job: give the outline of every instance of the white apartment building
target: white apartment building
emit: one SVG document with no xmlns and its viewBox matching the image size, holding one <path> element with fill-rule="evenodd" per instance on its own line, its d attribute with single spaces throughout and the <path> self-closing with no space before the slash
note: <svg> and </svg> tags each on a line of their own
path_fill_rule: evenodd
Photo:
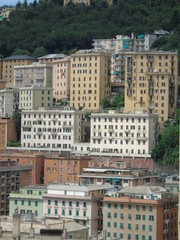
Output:
<svg viewBox="0 0 180 240">
<path fill-rule="evenodd" d="M 52 88 L 44 87 L 26 87 L 24 88 L 20 88 L 19 91 L 19 109 L 27 110 L 31 110 L 36 109 L 39 107 L 52 107 L 53 103 L 52 90 Z"/>
<path fill-rule="evenodd" d="M 45 63 L 35 62 L 29 65 L 15 66 L 14 69 L 14 81 L 15 87 L 30 87 L 34 85 L 34 86 L 45 87 L 52 87 L 52 65 L 48 63 Z"/>
<path fill-rule="evenodd" d="M 73 145 L 77 142 L 84 142 L 85 130 L 84 123 L 85 113 L 82 111 L 69 110 L 51 109 L 40 108 L 37 110 L 23 110 L 21 117 L 21 143 L 22 147 L 26 147 L 43 148 L 53 149 L 61 151 L 71 151 Z"/>
<path fill-rule="evenodd" d="M 0 117 L 12 117 L 14 114 L 17 109 L 18 111 L 19 103 L 19 90 L 17 89 L 12 89 L 8 88 L 6 89 L 0 90 Z"/>
<path fill-rule="evenodd" d="M 107 113 L 95 113 L 91 114 L 91 136 L 90 138 L 91 154 L 100 155 L 132 155 L 130 156 L 142 154 L 148 155 L 151 151 L 154 146 L 156 146 L 158 137 L 158 115 L 154 114 L 150 114 L 139 112 L 134 113 L 136 114 L 121 114 L 112 110 Z"/>
<path fill-rule="evenodd" d="M 72 219 L 84 225 L 89 227 L 89 235 L 97 235 L 98 231 L 102 229 L 102 217 L 103 219 L 102 210 L 102 200 L 105 193 L 109 190 L 114 188 L 110 184 L 100 185 L 56 185 L 52 184 L 47 187 L 47 193 L 43 194 L 44 209 L 43 210 L 45 218 L 51 217 L 49 218 L 56 218 L 60 217 L 62 219 Z"/>
</svg>

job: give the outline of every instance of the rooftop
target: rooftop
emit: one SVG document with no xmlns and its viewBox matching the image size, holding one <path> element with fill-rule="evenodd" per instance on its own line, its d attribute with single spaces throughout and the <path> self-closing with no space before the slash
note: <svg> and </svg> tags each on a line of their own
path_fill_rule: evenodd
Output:
<svg viewBox="0 0 180 240">
<path fill-rule="evenodd" d="M 49 55 L 44 55 L 44 56 L 37 58 L 40 59 L 51 59 L 58 58 L 56 59 L 60 58 L 64 58 L 68 56 L 64 54 L 47 54 Z"/>
<path fill-rule="evenodd" d="M 26 55 L 12 55 L 14 56 L 10 56 L 3 59 L 4 60 L 36 60 L 36 59 L 30 56 Z"/>
<path fill-rule="evenodd" d="M 147 195 L 145 194 L 150 195 L 156 193 L 156 194 L 159 193 L 165 193 L 166 191 L 166 189 L 160 186 L 146 186 L 142 185 L 144 186 L 131 187 L 127 187 L 121 190 L 119 190 L 119 193 L 132 194 L 143 194 Z"/>
</svg>

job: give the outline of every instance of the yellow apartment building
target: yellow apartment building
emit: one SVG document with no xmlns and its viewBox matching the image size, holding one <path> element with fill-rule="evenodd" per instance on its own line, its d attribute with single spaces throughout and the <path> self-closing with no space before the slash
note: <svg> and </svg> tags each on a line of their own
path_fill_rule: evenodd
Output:
<svg viewBox="0 0 180 240">
<path fill-rule="evenodd" d="M 71 73 L 70 96 L 70 106 L 76 109 L 82 108 L 87 111 L 98 111 L 101 103 L 104 98 L 110 96 L 110 76 L 109 72 L 110 58 L 108 54 L 104 52 L 100 52 L 93 50 L 81 50 L 76 53 L 71 55 Z"/>
<path fill-rule="evenodd" d="M 174 116 L 176 112 L 177 101 L 178 79 L 178 54 L 175 52 L 130 52 L 125 54 L 125 107 L 124 112 L 126 113 L 130 112 L 133 113 L 139 111 L 145 111 L 151 113 L 155 113 L 159 115 L 159 121 L 160 125 L 164 122 L 170 117 Z M 116 57 L 121 57 L 120 54 Z"/>
<path fill-rule="evenodd" d="M 19 91 L 19 109 L 27 110 L 31 110 L 36 109 L 39 107 L 52 107 L 53 101 L 52 92 L 52 88 L 44 87 L 26 87 L 24 88 L 20 88 Z"/>
<path fill-rule="evenodd" d="M 14 86 L 14 66 L 27 65 L 28 65 L 36 61 L 36 59 L 26 55 L 16 55 L 12 56 L 2 59 L 3 63 L 3 79 L 6 80 L 6 87 Z"/>
</svg>

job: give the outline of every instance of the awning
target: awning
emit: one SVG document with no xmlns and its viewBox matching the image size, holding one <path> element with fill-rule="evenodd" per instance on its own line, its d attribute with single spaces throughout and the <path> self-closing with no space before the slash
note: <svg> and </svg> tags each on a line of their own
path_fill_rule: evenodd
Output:
<svg viewBox="0 0 180 240">
<path fill-rule="evenodd" d="M 109 178 L 104 179 L 107 181 L 111 181 L 111 179 Z"/>
<path fill-rule="evenodd" d="M 144 38 L 144 34 L 141 34 L 136 37 L 139 39 L 140 39 Z"/>
<path fill-rule="evenodd" d="M 118 75 L 120 73 L 118 71 L 114 71 L 113 75 Z"/>
<path fill-rule="evenodd" d="M 117 55 L 118 54 L 114 54 L 113 58 L 116 59 Z"/>
<path fill-rule="evenodd" d="M 114 179 L 113 182 L 119 182 L 121 180 L 117 179 Z"/>
</svg>

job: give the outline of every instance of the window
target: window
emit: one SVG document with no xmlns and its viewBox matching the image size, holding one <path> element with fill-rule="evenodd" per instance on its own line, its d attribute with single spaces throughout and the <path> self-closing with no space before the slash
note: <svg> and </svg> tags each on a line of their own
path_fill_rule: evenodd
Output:
<svg viewBox="0 0 180 240">
<path fill-rule="evenodd" d="M 70 201 L 69 204 L 70 208 L 72 205 L 72 201 Z"/>
<path fill-rule="evenodd" d="M 120 233 L 120 239 L 123 239 L 123 233 Z"/>
<path fill-rule="evenodd" d="M 76 216 L 79 216 L 79 210 L 76 210 Z"/>
<path fill-rule="evenodd" d="M 137 214 L 136 215 L 136 220 L 141 220 L 141 215 Z"/>
<path fill-rule="evenodd" d="M 152 211 L 152 206 L 149 206 L 149 211 Z"/>
<path fill-rule="evenodd" d="M 69 210 L 69 216 L 73 215 L 72 214 L 72 210 Z"/>
<path fill-rule="evenodd" d="M 120 208 L 123 209 L 124 207 L 123 203 L 122 205 L 121 203 Z"/>
<path fill-rule="evenodd" d="M 24 205 L 24 200 L 22 200 L 21 203 L 21 205 Z"/>
<path fill-rule="evenodd" d="M 83 216 L 86 217 L 86 211 L 83 211 Z"/>
<path fill-rule="evenodd" d="M 107 227 L 111 227 L 111 222 L 107 222 Z"/>
<path fill-rule="evenodd" d="M 64 217 L 65 213 L 65 209 L 62 209 L 62 214 Z"/>
<path fill-rule="evenodd" d="M 117 218 L 117 213 L 114 213 L 114 218 Z"/>
<path fill-rule="evenodd" d="M 145 230 L 145 227 L 147 226 L 143 225 L 142 226 L 142 230 Z"/>
<path fill-rule="evenodd" d="M 117 228 L 117 222 L 114 222 L 114 228 Z"/>
<path fill-rule="evenodd" d="M 145 235 L 142 235 L 142 240 L 145 240 Z"/>
<path fill-rule="evenodd" d="M 52 209 L 48 208 L 48 214 L 51 214 L 51 210 Z"/>
<path fill-rule="evenodd" d="M 117 204 L 114 204 L 114 209 L 117 209 Z"/>
<path fill-rule="evenodd" d="M 108 204 L 108 208 L 111 208 L 111 204 L 109 202 Z"/>
<path fill-rule="evenodd" d="M 35 201 L 35 206 L 38 206 L 38 201 Z"/>
<path fill-rule="evenodd" d="M 128 210 L 131 210 L 131 205 L 128 205 Z"/>
<path fill-rule="evenodd" d="M 31 206 L 31 201 L 28 201 L 28 206 Z"/>
<path fill-rule="evenodd" d="M 48 205 L 51 205 L 51 200 L 48 200 Z"/>
<path fill-rule="evenodd" d="M 136 234 L 135 236 L 135 240 L 139 240 L 139 235 Z"/>
<path fill-rule="evenodd" d="M 128 240 L 131 240 L 131 234 L 128 234 Z"/>
<path fill-rule="evenodd" d="M 136 230 L 139 230 L 139 226 L 140 225 L 136 224 Z"/>
<path fill-rule="evenodd" d="M 149 225 L 149 231 L 152 231 L 152 225 Z"/>
<path fill-rule="evenodd" d="M 16 201 L 15 199 L 14 204 L 17 205 L 17 200 Z"/>
<path fill-rule="evenodd" d="M 154 216 L 153 215 L 149 215 L 149 221 L 154 221 Z"/>
<path fill-rule="evenodd" d="M 55 209 L 54 212 L 55 215 L 59 214 L 58 213 L 58 209 Z"/>
<path fill-rule="evenodd" d="M 122 212 L 120 215 L 121 220 L 122 219 L 124 219 L 124 214 Z"/>
<path fill-rule="evenodd" d="M 76 202 L 76 207 L 79 207 L 79 202 Z"/>
<path fill-rule="evenodd" d="M 117 233 L 114 233 L 114 238 L 117 238 Z"/>
<path fill-rule="evenodd" d="M 65 206 L 65 201 L 62 201 L 62 206 Z"/>
<path fill-rule="evenodd" d="M 149 236 L 149 240 L 152 240 L 152 236 Z"/>
<path fill-rule="evenodd" d="M 146 216 L 144 215 L 142 215 L 142 219 L 145 220 L 146 220 Z"/>
<path fill-rule="evenodd" d="M 86 208 L 86 202 L 83 202 L 83 207 Z"/>
<path fill-rule="evenodd" d="M 131 214 L 128 214 L 128 219 L 131 220 L 132 218 L 131 219 Z"/>
<path fill-rule="evenodd" d="M 120 223 L 120 228 L 123 229 L 124 227 L 123 223 Z"/>
<path fill-rule="evenodd" d="M 128 224 L 128 229 L 131 230 L 131 224 Z"/>
<path fill-rule="evenodd" d="M 144 211 L 146 210 L 146 206 L 144 204 L 142 207 L 143 212 Z"/>
</svg>

